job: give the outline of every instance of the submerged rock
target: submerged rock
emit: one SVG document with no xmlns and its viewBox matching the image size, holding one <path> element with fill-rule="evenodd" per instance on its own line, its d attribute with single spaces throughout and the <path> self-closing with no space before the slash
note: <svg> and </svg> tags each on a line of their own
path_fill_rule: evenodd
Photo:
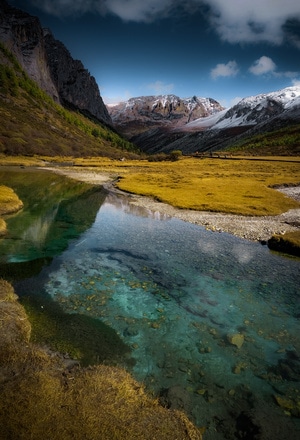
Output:
<svg viewBox="0 0 300 440">
<path fill-rule="evenodd" d="M 244 335 L 239 333 L 235 333 L 237 334 L 229 334 L 227 335 L 227 339 L 229 343 L 235 346 L 239 349 L 241 348 L 244 342 Z"/>
</svg>

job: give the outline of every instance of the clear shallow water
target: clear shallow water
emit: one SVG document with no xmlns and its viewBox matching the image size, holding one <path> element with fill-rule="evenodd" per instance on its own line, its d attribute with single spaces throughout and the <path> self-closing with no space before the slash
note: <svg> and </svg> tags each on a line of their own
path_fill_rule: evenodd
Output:
<svg viewBox="0 0 300 440">
<path fill-rule="evenodd" d="M 63 176 L 50 173 L 46 171 L 27 168 L 25 170 L 17 167 L 0 167 L 0 183 L 12 187 L 24 204 L 24 208 L 16 214 L 5 217 L 8 232 L 4 238 L 0 240 L 0 276 L 4 270 L 3 265 L 32 261 L 44 258 L 50 258 L 61 253 L 67 247 L 70 240 L 75 238 L 93 224 L 96 215 L 105 197 L 104 192 L 87 184 L 70 180 Z"/>
<path fill-rule="evenodd" d="M 131 347 L 135 363 L 131 370 L 135 377 L 161 398 L 164 403 L 173 408 L 183 408 L 197 425 L 206 427 L 205 439 L 245 438 L 254 439 L 286 438 L 297 440 L 300 435 L 299 415 L 295 417 L 300 396 L 300 336 L 299 327 L 300 305 L 300 261 L 270 253 L 267 247 L 245 241 L 226 234 L 217 234 L 196 226 L 130 206 L 127 198 L 109 194 L 100 208 L 91 227 L 70 242 L 68 248 L 45 269 L 38 285 L 69 313 L 82 313 L 102 320 L 118 332 L 121 338 Z"/>
<path fill-rule="evenodd" d="M 242 413 L 248 414 L 254 429 L 272 430 L 276 419 L 285 424 L 287 438 L 300 433 L 298 420 L 277 405 L 275 395 L 287 397 L 296 404 L 299 398 L 299 356 L 300 351 L 299 316 L 299 260 L 286 258 L 273 254 L 265 247 L 224 234 L 216 234 L 175 219 L 160 218 L 159 214 L 148 213 L 135 207 L 133 213 L 125 198 L 109 195 L 97 214 L 94 224 L 59 257 L 60 267 L 51 273 L 44 289 L 69 312 L 83 313 L 100 318 L 115 329 L 123 340 L 132 347 L 136 363 L 132 371 L 136 378 L 143 382 L 171 407 L 183 407 L 198 425 L 207 427 L 206 438 L 220 438 L 237 431 L 236 423 Z M 289 359 L 290 353 L 295 354 L 294 364 Z"/>
</svg>

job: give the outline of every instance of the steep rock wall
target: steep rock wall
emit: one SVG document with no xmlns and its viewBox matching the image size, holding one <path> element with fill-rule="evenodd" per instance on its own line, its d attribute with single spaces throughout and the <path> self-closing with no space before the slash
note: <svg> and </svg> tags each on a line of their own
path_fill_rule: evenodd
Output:
<svg viewBox="0 0 300 440">
<path fill-rule="evenodd" d="M 63 105 L 78 109 L 87 115 L 91 116 L 102 122 L 111 125 L 111 118 L 101 97 L 98 86 L 95 80 L 79 60 L 74 60 L 65 46 L 60 41 L 56 40 L 48 29 L 43 29 L 38 18 L 12 7 L 4 0 L 0 0 L 0 40 L 16 57 L 22 67 L 33 80 L 48 94 L 55 100 Z"/>
</svg>

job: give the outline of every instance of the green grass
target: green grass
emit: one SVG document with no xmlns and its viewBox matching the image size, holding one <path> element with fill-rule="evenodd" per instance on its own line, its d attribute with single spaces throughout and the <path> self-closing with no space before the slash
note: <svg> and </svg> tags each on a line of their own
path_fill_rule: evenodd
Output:
<svg viewBox="0 0 300 440">
<path fill-rule="evenodd" d="M 263 155 L 273 156 L 276 155 L 289 155 L 300 156 L 300 123 L 291 123 L 290 125 L 281 129 L 265 132 L 245 139 L 237 142 L 225 150 L 228 152 L 245 155 L 245 154 L 262 156 Z"/>
</svg>

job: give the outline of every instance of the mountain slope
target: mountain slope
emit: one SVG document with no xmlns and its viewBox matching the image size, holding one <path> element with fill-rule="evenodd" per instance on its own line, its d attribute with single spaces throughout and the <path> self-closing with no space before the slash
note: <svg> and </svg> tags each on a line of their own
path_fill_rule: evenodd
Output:
<svg viewBox="0 0 300 440">
<path fill-rule="evenodd" d="M 103 102 L 95 80 L 84 67 L 81 61 L 74 60 L 64 45 L 54 38 L 50 30 L 42 28 L 38 18 L 32 16 L 27 13 L 8 5 L 5 0 L 0 0 L 0 40 L 15 56 L 22 67 L 31 79 L 35 81 L 39 86 L 43 90 L 56 101 L 66 106 L 74 108 L 107 124 L 111 124 L 111 119 Z"/>
<path fill-rule="evenodd" d="M 11 155 L 31 155 L 35 154 L 52 156 L 56 155 L 65 156 L 108 156 L 114 158 L 120 158 L 124 156 L 134 156 L 136 149 L 133 145 L 121 137 L 108 126 L 99 122 L 90 120 L 77 112 L 68 110 L 53 101 L 51 97 L 41 90 L 35 82 L 31 80 L 8 49 L 0 43 L 0 117 L 1 121 L 0 130 L 0 153 Z"/>
<path fill-rule="evenodd" d="M 273 153 L 269 147 L 272 145 L 274 154 L 299 154 L 300 136 L 300 87 L 295 86 L 267 94 L 263 94 L 243 99 L 237 104 L 229 109 L 213 113 L 208 116 L 199 118 L 184 125 L 170 129 L 167 125 L 145 131 L 132 137 L 131 140 L 143 150 L 149 153 L 166 152 L 179 149 L 186 154 L 222 150 L 237 144 L 241 147 L 245 143 L 250 145 L 253 136 L 265 136 L 273 141 L 264 143 L 268 149 L 268 154 Z M 282 142 L 286 143 L 286 148 L 283 148 Z M 292 134 L 288 135 L 291 129 Z"/>
<path fill-rule="evenodd" d="M 133 98 L 114 106 L 109 107 L 108 109 L 114 125 L 118 131 L 130 138 L 145 132 L 150 129 L 153 130 L 161 128 L 165 130 L 179 129 L 189 122 L 199 118 L 205 117 L 218 112 L 223 109 L 221 105 L 213 99 L 209 98 L 194 97 L 188 98 L 180 98 L 175 95 L 159 95 L 157 96 L 145 96 Z"/>
<path fill-rule="evenodd" d="M 242 99 L 240 102 L 229 109 L 218 114 L 213 118 L 205 118 L 194 121 L 186 125 L 186 130 L 193 129 L 200 129 L 204 128 L 219 129 L 246 126 L 255 126 L 273 119 L 278 116 L 282 119 L 287 117 L 296 118 L 300 116 L 300 86 L 294 86 L 270 93 L 253 96 Z"/>
</svg>

